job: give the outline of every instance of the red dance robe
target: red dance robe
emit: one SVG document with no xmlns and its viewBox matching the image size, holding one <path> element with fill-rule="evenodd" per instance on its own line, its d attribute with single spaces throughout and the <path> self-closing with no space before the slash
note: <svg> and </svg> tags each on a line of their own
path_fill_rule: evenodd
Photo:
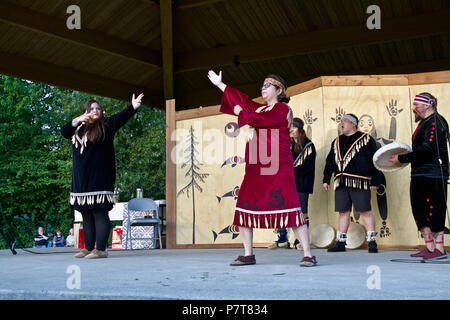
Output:
<svg viewBox="0 0 450 320">
<path fill-rule="evenodd" d="M 249 125 L 254 136 L 246 143 L 245 158 L 246 165 L 244 178 L 240 188 L 236 205 L 233 225 L 250 228 L 284 228 L 297 227 L 305 224 L 302 214 L 296 188 L 291 151 L 291 145 L 289 133 L 293 118 L 292 111 L 287 104 L 278 102 L 273 107 L 254 102 L 249 97 L 235 89 L 227 86 L 222 97 L 220 112 L 228 114 L 235 115 L 233 111 L 235 106 L 239 105 L 243 108 L 238 117 L 238 127 Z"/>
</svg>

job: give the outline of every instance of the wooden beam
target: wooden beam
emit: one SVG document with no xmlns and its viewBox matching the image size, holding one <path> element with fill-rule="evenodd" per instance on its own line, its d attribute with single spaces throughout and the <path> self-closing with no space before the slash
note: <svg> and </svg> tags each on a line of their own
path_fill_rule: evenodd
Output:
<svg viewBox="0 0 450 320">
<path fill-rule="evenodd" d="M 207 5 L 213 4 L 219 2 L 223 2 L 226 0 L 177 0 L 175 3 L 174 9 L 181 9 L 179 10 L 194 8 Z"/>
<path fill-rule="evenodd" d="M 66 25 L 66 21 L 55 18 L 26 8 L 2 1 L 0 4 L 0 20 L 12 25 L 18 26 L 36 32 L 78 45 L 138 62 L 151 67 L 161 67 L 161 56 L 159 52 L 116 38 L 110 36 L 103 33 L 87 29 L 81 25 L 81 30 L 69 30 Z M 83 14 L 81 11 L 81 18 Z"/>
<path fill-rule="evenodd" d="M 410 64 L 390 66 L 374 67 L 364 69 L 348 71 L 342 71 L 331 76 L 325 75 L 310 75 L 302 78 L 290 79 L 285 79 L 288 85 L 287 94 L 299 94 L 301 89 L 297 88 L 296 85 L 315 78 L 322 77 L 321 81 L 325 82 L 335 76 L 356 75 L 378 75 L 382 74 L 387 75 L 407 74 L 421 72 L 428 72 L 435 71 L 450 70 L 450 59 L 438 59 L 440 60 L 423 61 Z M 222 95 L 219 89 L 213 87 L 197 90 L 193 90 L 186 92 L 177 92 L 177 106 L 179 110 L 183 110 L 183 106 L 187 105 L 191 108 L 195 108 L 201 106 L 205 107 L 219 104 Z M 260 82 L 235 85 L 231 82 L 226 84 L 236 87 L 239 90 L 247 94 L 255 100 L 260 102 L 258 95 L 259 95 L 262 78 Z M 377 77 L 371 77 L 370 81 L 366 81 L 367 85 L 372 84 L 377 81 Z M 317 81 L 311 81 L 311 88 L 317 87 Z M 397 76 L 391 81 L 397 81 Z M 354 78 L 353 81 L 360 81 Z"/>
<path fill-rule="evenodd" d="M 416 73 L 412 74 L 409 75 L 409 84 L 412 85 L 426 84 L 437 83 L 449 83 L 450 81 L 450 67 L 449 65 L 449 70 L 437 72 Z"/>
<path fill-rule="evenodd" d="M 72 69 L 51 64 L 41 61 L 0 52 L 0 73 L 33 81 L 40 82 L 97 95 L 113 98 L 125 101 L 131 101 L 132 93 L 144 93 L 144 104 L 162 109 L 163 107 L 162 92 L 157 91 L 149 88 L 136 86 L 132 84 L 79 71 Z"/>
<path fill-rule="evenodd" d="M 181 10 L 195 8 L 212 4 L 219 2 L 229 1 L 231 0 L 174 0 L 172 1 L 174 10 Z M 159 7 L 161 2 L 164 1 L 168 1 L 166 0 L 140 0 L 141 2 L 146 4 L 148 5 L 157 6 Z"/>
<path fill-rule="evenodd" d="M 162 0 L 160 3 L 161 36 L 162 46 L 163 77 L 164 89 L 164 96 L 166 100 L 174 98 L 173 65 L 173 25 L 172 4 L 171 0 Z"/>
<path fill-rule="evenodd" d="M 325 76 L 321 77 L 322 86 L 397 86 L 408 85 L 408 74 L 401 74 L 393 75 L 391 74 L 381 75 L 351 75 L 329 76 Z"/>
<path fill-rule="evenodd" d="M 140 0 L 140 2 L 145 3 L 147 5 L 157 7 L 159 8 L 159 0 L 158 1 L 154 0 Z"/>
<path fill-rule="evenodd" d="M 437 60 L 423 61 L 419 61 L 414 63 L 398 65 L 390 66 L 386 66 L 374 67 L 347 72 L 343 71 L 335 75 L 392 75 L 409 74 L 421 72 L 430 72 L 448 70 L 450 69 L 450 59 L 435 59 Z"/>
<path fill-rule="evenodd" d="M 450 11 L 440 11 L 434 13 L 408 17 L 397 18 L 381 22 L 381 30 L 369 30 L 364 23 L 357 25 L 297 34 L 273 39 L 267 39 L 259 41 L 235 44 L 213 49 L 205 49 L 189 52 L 178 53 L 175 58 L 176 72 L 184 72 L 234 64 L 234 56 L 238 56 L 240 63 L 244 63 L 308 54 L 315 52 L 331 50 L 354 46 L 371 44 L 411 38 L 418 38 L 429 35 L 449 32 L 448 24 L 450 20 Z"/>
<path fill-rule="evenodd" d="M 313 90 L 322 86 L 322 79 L 321 77 L 317 77 L 306 81 L 300 82 L 295 83 L 287 88 L 286 93 L 287 96 L 293 96 L 309 91 Z M 255 99 L 254 100 L 260 103 L 262 103 L 262 97 L 259 97 Z"/>
<path fill-rule="evenodd" d="M 176 121 L 178 121 L 190 119 L 196 119 L 204 117 L 212 116 L 220 114 L 220 105 L 215 105 L 217 106 L 209 106 L 205 108 L 202 107 L 191 109 L 179 111 L 176 112 Z"/>
<path fill-rule="evenodd" d="M 166 100 L 166 199 L 166 248 L 176 248 L 176 168 L 175 159 L 172 159 L 172 152 L 176 146 L 176 142 L 171 139 L 172 135 L 176 128 L 175 111 L 175 99 Z"/>
</svg>

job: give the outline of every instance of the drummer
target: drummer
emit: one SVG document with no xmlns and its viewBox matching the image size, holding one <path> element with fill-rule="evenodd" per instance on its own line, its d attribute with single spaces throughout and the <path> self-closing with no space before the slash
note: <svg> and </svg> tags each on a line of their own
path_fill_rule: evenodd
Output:
<svg viewBox="0 0 450 320">
<path fill-rule="evenodd" d="M 371 191 L 377 190 L 380 182 L 380 172 L 374 167 L 372 159 L 377 149 L 376 142 L 373 137 L 368 134 L 358 131 L 358 118 L 353 114 L 344 114 L 339 125 L 342 133 L 332 142 L 330 151 L 326 159 L 326 164 L 324 169 L 323 186 L 326 191 L 330 191 L 330 181 L 334 172 L 335 205 L 335 211 L 339 212 L 338 225 L 338 229 L 335 246 L 327 250 L 330 252 L 339 252 L 346 251 L 345 247 L 347 238 L 347 232 L 349 227 L 351 210 L 353 205 L 356 211 L 360 212 L 362 219 L 367 230 L 368 252 L 373 253 L 378 252 L 376 240 L 375 221 L 371 209 Z"/>
<path fill-rule="evenodd" d="M 424 259 L 437 258 L 446 254 L 444 248 L 445 212 L 446 214 L 448 171 L 448 153 L 447 149 L 448 125 L 447 120 L 437 112 L 437 99 L 429 93 L 422 93 L 415 96 L 413 104 L 413 112 L 415 116 L 415 121 L 419 123 L 412 137 L 412 152 L 402 155 L 394 155 L 390 157 L 390 161 L 398 165 L 402 163 L 411 163 L 410 201 L 413 215 L 418 228 L 426 244 L 426 249 L 410 255 L 414 257 L 423 257 Z"/>
</svg>

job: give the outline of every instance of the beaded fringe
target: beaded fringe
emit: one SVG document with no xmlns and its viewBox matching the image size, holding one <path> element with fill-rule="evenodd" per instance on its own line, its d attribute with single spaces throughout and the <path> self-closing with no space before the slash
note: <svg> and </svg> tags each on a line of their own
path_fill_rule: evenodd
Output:
<svg viewBox="0 0 450 320">
<path fill-rule="evenodd" d="M 341 186 L 352 188 L 361 189 L 367 190 L 370 189 L 370 181 L 362 178 L 351 177 L 343 175 L 337 176 L 334 182 L 334 189 L 335 189 Z"/>
<path fill-rule="evenodd" d="M 308 155 L 309 156 L 312 152 L 312 145 L 307 145 L 303 151 L 297 158 L 294 163 L 294 167 L 301 166 Z M 312 143 L 307 143 L 310 144 Z"/>
<path fill-rule="evenodd" d="M 106 202 L 113 203 L 114 203 L 114 192 L 105 191 L 104 192 L 98 193 L 94 192 L 81 194 L 75 194 L 71 193 L 70 195 L 70 199 L 69 201 L 71 205 L 75 205 L 75 201 L 78 205 L 87 205 L 102 204 Z"/>
<path fill-rule="evenodd" d="M 294 210 L 290 212 L 269 214 L 254 214 L 241 211 L 236 209 L 235 212 L 234 225 L 250 228 L 268 228 L 272 229 L 296 227 L 306 224 L 306 222 L 303 218 L 302 212 L 299 210 Z"/>
<path fill-rule="evenodd" d="M 347 166 L 354 157 L 359 151 L 362 147 L 366 146 L 370 140 L 370 136 L 367 134 L 363 134 L 359 139 L 355 141 L 344 156 L 345 157 L 341 157 L 340 151 L 339 148 L 339 136 L 335 141 L 334 147 L 335 157 L 335 161 L 338 167 L 339 171 L 339 172 L 343 172 L 346 168 Z"/>
<path fill-rule="evenodd" d="M 72 143 L 75 147 L 76 150 L 78 148 L 78 144 L 80 144 L 80 154 L 83 154 L 84 149 L 87 147 L 87 137 L 86 133 L 83 137 L 84 138 L 79 138 L 78 133 L 79 128 L 83 125 L 80 125 L 77 129 L 75 133 L 72 137 Z"/>
</svg>

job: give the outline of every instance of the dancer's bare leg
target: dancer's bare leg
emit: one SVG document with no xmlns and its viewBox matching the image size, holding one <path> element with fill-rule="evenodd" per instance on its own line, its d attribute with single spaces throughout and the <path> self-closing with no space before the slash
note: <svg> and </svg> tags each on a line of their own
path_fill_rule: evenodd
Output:
<svg viewBox="0 0 450 320">
<path fill-rule="evenodd" d="M 362 219 L 367 231 L 375 231 L 375 221 L 372 211 L 366 211 L 364 212 L 360 212 Z"/>
<path fill-rule="evenodd" d="M 243 241 L 244 249 L 244 255 L 247 256 L 253 255 L 253 229 L 244 227 L 239 227 L 239 232 L 242 237 Z"/>
<path fill-rule="evenodd" d="M 345 212 L 339 212 L 338 225 L 338 231 L 346 234 L 348 230 L 350 222 L 350 216 L 351 212 L 349 211 Z"/>
<path fill-rule="evenodd" d="M 299 227 L 293 227 L 292 230 L 293 230 L 303 249 L 304 255 L 306 257 L 312 257 L 311 248 L 310 250 L 309 236 L 307 226 L 306 224 Z"/>
<path fill-rule="evenodd" d="M 433 252 L 434 251 L 436 247 L 434 241 L 432 233 L 429 227 L 425 227 L 421 230 L 427 249 L 431 252 Z M 440 251 L 443 252 L 443 251 L 444 250 Z"/>
<path fill-rule="evenodd" d="M 435 238 L 434 240 L 436 249 L 437 249 L 442 253 L 446 252 L 445 251 L 444 246 L 444 231 L 440 231 L 442 232 L 437 233 L 437 236 L 435 233 Z"/>
</svg>

